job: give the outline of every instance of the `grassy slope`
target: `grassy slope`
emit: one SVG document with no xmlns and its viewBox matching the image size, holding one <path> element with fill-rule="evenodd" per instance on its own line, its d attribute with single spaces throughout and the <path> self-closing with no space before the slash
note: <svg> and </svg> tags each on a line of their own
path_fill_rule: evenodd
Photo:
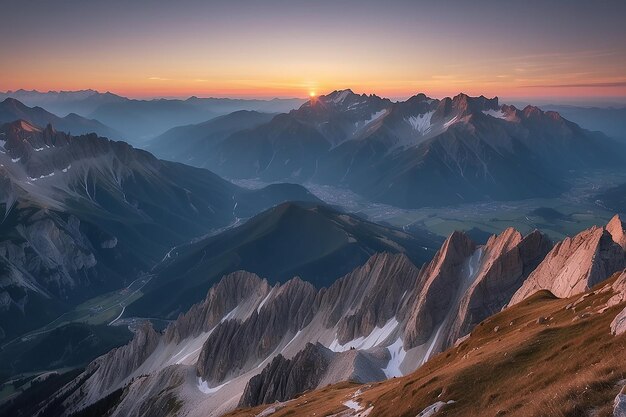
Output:
<svg viewBox="0 0 626 417">
<path fill-rule="evenodd" d="M 342 403 L 349 400 L 359 388 L 362 392 L 354 397 L 365 409 L 374 406 L 368 417 L 385 416 L 415 416 L 434 402 L 454 400 L 454 404 L 445 407 L 436 416 L 583 416 L 592 411 L 596 417 L 612 415 L 612 403 L 619 390 L 617 382 L 626 377 L 626 335 L 615 337 L 610 334 L 610 323 L 625 303 L 598 313 L 611 293 L 592 293 L 573 310 L 565 307 L 581 296 L 568 299 L 557 299 L 548 292 L 540 292 L 527 300 L 486 320 L 475 329 L 467 340 L 435 357 L 424 366 L 408 376 L 366 386 L 343 383 L 305 394 L 280 406 L 271 416 L 324 416 L 348 410 Z M 236 410 L 231 416 L 254 416 L 268 406 L 261 406 L 254 409 Z M 538 324 L 539 317 L 547 317 L 547 322 Z M 614 279 L 610 279 L 600 285 L 609 285 Z M 592 313 L 589 317 L 581 318 L 584 313 Z"/>
</svg>

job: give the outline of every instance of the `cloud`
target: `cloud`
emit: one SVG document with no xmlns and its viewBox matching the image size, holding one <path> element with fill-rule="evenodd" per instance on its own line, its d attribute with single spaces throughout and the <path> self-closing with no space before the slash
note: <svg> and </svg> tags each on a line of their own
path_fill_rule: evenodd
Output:
<svg viewBox="0 0 626 417">
<path fill-rule="evenodd" d="M 616 82 L 611 82 L 589 83 L 581 83 L 559 84 L 550 84 L 530 85 L 522 86 L 522 88 L 591 88 L 597 87 L 600 88 L 605 88 L 626 87 L 626 81 L 618 81 Z"/>
<path fill-rule="evenodd" d="M 148 77 L 148 80 L 163 81 L 167 81 L 171 80 L 169 78 L 155 77 Z"/>
</svg>

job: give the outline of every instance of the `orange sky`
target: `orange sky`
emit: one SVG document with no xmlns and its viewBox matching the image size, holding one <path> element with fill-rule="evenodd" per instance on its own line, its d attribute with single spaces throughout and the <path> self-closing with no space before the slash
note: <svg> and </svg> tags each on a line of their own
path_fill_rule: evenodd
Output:
<svg viewBox="0 0 626 417">
<path fill-rule="evenodd" d="M 364 1 L 314 2 L 287 1 L 175 2 L 86 2 L 67 0 L 63 2 L 33 1 L 27 9 L 23 2 L 9 1 L 0 31 L 0 54 L 7 59 L 0 68 L 0 90 L 24 89 L 51 90 L 96 89 L 133 97 L 186 96 L 306 97 L 310 91 L 322 93 L 343 87 L 389 97 L 406 97 L 421 91 L 435 97 L 464 93 L 506 97 L 626 97 L 626 2 L 607 1 L 597 5 L 574 1 L 512 3 L 503 8 L 503 2 L 419 2 L 401 1 L 385 3 Z"/>
</svg>

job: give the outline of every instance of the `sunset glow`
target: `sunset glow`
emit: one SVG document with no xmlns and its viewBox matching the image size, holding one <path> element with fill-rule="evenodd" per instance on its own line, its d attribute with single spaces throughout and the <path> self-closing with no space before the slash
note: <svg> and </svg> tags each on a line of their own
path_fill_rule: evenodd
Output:
<svg viewBox="0 0 626 417">
<path fill-rule="evenodd" d="M 26 89 L 49 90 L 97 89 L 135 97 L 229 96 L 236 97 L 302 97 L 341 88 L 399 98 L 422 92 L 435 97 L 464 93 L 506 97 L 626 97 L 626 29 L 620 20 L 626 6 L 624 1 L 594 3 L 591 14 L 589 2 L 555 2 L 511 4 L 506 7 L 470 7 L 468 2 L 427 3 L 398 1 L 388 5 L 378 2 L 245 2 L 245 8 L 235 2 L 186 2 L 186 8 L 170 2 L 153 8 L 148 2 L 62 2 L 35 1 L 37 7 L 26 7 L 23 2 L 10 2 L 4 8 L 5 23 L 0 27 L 0 53 L 9 60 L 0 70 L 0 90 Z M 50 21 L 57 27 L 72 27 L 72 31 L 49 31 Z M 19 27 L 25 21 L 30 21 L 27 32 Z M 305 21 L 316 22 L 313 26 L 301 24 Z M 77 18 L 81 16 L 98 16 L 94 19 Z"/>
</svg>

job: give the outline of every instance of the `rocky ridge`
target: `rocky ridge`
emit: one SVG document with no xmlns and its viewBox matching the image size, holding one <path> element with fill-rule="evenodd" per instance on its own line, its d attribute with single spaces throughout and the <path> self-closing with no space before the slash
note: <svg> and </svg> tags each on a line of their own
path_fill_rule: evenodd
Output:
<svg viewBox="0 0 626 417">
<path fill-rule="evenodd" d="M 480 248 L 461 232 L 450 236 L 432 262 L 419 271 L 403 254 L 377 253 L 363 266 L 341 278 L 328 288 L 317 289 L 298 278 L 272 286 L 254 274 L 240 271 L 226 276 L 210 290 L 205 300 L 183 314 L 149 345 L 152 351 L 149 355 L 139 354 L 132 358 L 118 353 L 117 365 L 110 368 L 106 359 L 94 361 L 83 385 L 88 395 L 75 395 L 68 400 L 79 409 L 94 401 L 93 395 L 103 396 L 121 387 L 135 392 L 139 386 L 153 387 L 157 380 L 167 379 L 166 388 L 195 404 L 220 404 L 224 407 L 234 407 L 240 400 L 236 392 L 247 392 L 244 404 L 286 399 L 295 392 L 347 379 L 364 383 L 406 374 L 468 333 L 475 324 L 502 308 L 532 269 L 550 249 L 549 241 L 537 231 L 525 237 L 510 228 Z M 297 375 L 302 384 L 284 388 L 289 375 Z M 132 404 L 123 402 L 117 410 L 127 410 Z M 116 381 L 106 376 L 112 373 L 120 375 Z M 127 346 L 123 352 L 136 352 L 135 348 Z M 236 402 L 224 402 L 226 398 L 234 398 Z M 187 382 L 176 386 L 181 378 Z M 320 366 L 308 366 L 312 361 Z"/>
<path fill-rule="evenodd" d="M 568 297 L 587 290 L 608 277 L 615 272 L 622 269 L 626 266 L 625 252 L 621 244 L 624 232 L 619 216 L 615 216 L 606 227 L 594 227 L 584 231 L 571 238 L 567 238 L 561 242 L 557 243 L 545 259 L 532 273 L 511 299 L 510 305 L 516 304 L 536 292 L 543 289 L 548 290 L 558 297 Z"/>
</svg>

